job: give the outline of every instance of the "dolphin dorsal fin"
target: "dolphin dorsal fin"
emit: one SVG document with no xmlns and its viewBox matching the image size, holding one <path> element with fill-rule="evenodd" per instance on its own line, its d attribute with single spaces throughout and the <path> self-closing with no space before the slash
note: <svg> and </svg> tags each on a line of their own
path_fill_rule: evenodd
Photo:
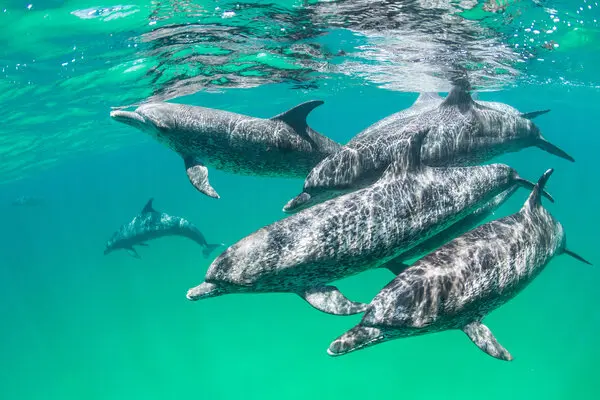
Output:
<svg viewBox="0 0 600 400">
<path fill-rule="evenodd" d="M 276 120 L 281 121 L 293 128 L 296 133 L 305 138 L 310 138 L 306 131 L 308 126 L 306 119 L 309 113 L 317 107 L 325 103 L 324 101 L 318 100 L 313 100 L 301 104 L 271 118 L 271 120 Z"/>
<path fill-rule="evenodd" d="M 555 170 L 549 168 L 540 178 L 537 183 L 534 187 L 530 195 L 524 204 L 524 208 L 534 209 L 541 206 L 541 198 L 546 184 L 549 178 Z"/>
<path fill-rule="evenodd" d="M 430 102 L 437 101 L 441 100 L 441 96 L 436 92 L 420 92 L 418 97 L 413 104 L 412 107 L 418 106 L 426 104 Z"/>
<path fill-rule="evenodd" d="M 143 208 L 141 214 L 155 212 L 157 211 L 153 209 L 153 204 L 152 206 L 153 200 L 151 197 Z"/>
<path fill-rule="evenodd" d="M 462 85 L 454 85 L 451 90 L 440 106 L 441 107 L 448 107 L 453 106 L 457 107 L 462 111 L 466 110 L 470 108 L 475 104 L 471 96 L 468 91 L 466 86 Z"/>
<path fill-rule="evenodd" d="M 422 145 L 428 130 L 423 130 L 408 137 L 404 143 L 398 147 L 397 153 L 394 157 L 394 161 L 390 164 L 384 172 L 381 178 L 382 180 L 391 178 L 405 174 L 409 172 L 414 172 L 422 168 L 421 157 L 421 151 Z"/>
</svg>

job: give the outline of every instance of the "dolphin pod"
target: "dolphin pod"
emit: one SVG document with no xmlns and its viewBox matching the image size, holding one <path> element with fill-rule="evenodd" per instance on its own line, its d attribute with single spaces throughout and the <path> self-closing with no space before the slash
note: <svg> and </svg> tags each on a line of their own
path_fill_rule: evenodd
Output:
<svg viewBox="0 0 600 400">
<path fill-rule="evenodd" d="M 406 156 L 404 163 L 393 164 L 376 184 L 359 191 L 347 194 L 310 208 L 258 230 L 230 247 L 215 260 L 208 269 L 204 283 L 188 291 L 188 299 L 195 300 L 232 293 L 265 292 L 290 292 L 298 294 L 314 307 L 327 313 L 342 315 L 352 314 L 364 311 L 364 305 L 350 301 L 329 283 L 380 266 L 389 259 L 398 257 L 448 228 L 482 207 L 492 207 L 495 197 L 522 184 L 524 180 L 510 167 L 499 164 L 467 167 L 439 168 L 423 166 L 420 161 L 421 140 L 405 140 Z"/>
<path fill-rule="evenodd" d="M 561 254 L 568 254 L 585 263 L 589 262 L 567 248 L 565 230 L 541 204 L 541 192 L 553 170 L 548 170 L 540 179 L 520 211 L 515 214 L 485 224 L 449 242 L 418 261 L 400 274 L 377 294 L 368 307 L 360 323 L 331 343 L 327 353 L 337 356 L 390 340 L 454 329 L 462 330 L 476 346 L 491 356 L 503 360 L 512 360 L 512 356 L 498 341 L 488 327 L 481 322 L 485 316 L 514 297 L 538 276 L 554 256 Z"/>
<path fill-rule="evenodd" d="M 372 184 L 394 160 L 402 156 L 396 146 L 400 139 L 422 132 L 427 133 L 422 149 L 423 164 L 434 166 L 465 166 L 483 163 L 503 154 L 534 146 L 571 161 L 572 157 L 543 138 L 538 128 L 529 118 L 542 114 L 546 111 L 523 114 L 510 106 L 491 102 L 475 102 L 463 86 L 455 86 L 444 100 L 435 94 L 419 97 L 417 103 L 425 103 L 420 112 L 399 112 L 373 125 L 357 135 L 339 151 L 326 157 L 313 168 L 305 179 L 303 191 L 284 206 L 284 212 L 293 212 L 328 199 Z"/>
<path fill-rule="evenodd" d="M 290 214 L 251 233 L 224 250 L 209 266 L 203 281 L 187 290 L 187 299 L 194 301 L 231 294 L 256 293 L 293 293 L 317 310 L 334 315 L 363 314 L 359 323 L 333 341 L 326 352 L 331 356 L 339 356 L 394 339 L 450 330 L 460 330 L 486 354 L 506 362 L 513 358 L 482 321 L 486 316 L 523 291 L 557 255 L 566 254 L 584 263 L 591 263 L 567 247 L 563 226 L 542 206 L 541 197 L 555 201 L 544 188 L 553 170 L 549 168 L 535 184 L 523 178 L 509 165 L 498 163 L 481 165 L 499 156 L 534 146 L 571 162 L 575 159 L 545 139 L 532 120 L 550 110 L 522 112 L 505 103 L 480 101 L 463 85 L 455 85 L 444 99 L 436 93 L 420 93 L 414 104 L 371 125 L 342 146 L 308 127 L 306 116 L 323 101 L 309 101 L 267 120 L 209 108 L 167 103 L 149 103 L 132 111 L 112 111 L 111 118 L 146 132 L 182 157 L 190 183 L 207 196 L 220 197 L 208 181 L 208 167 L 240 174 L 304 178 L 303 192 L 288 202 L 283 210 Z M 118 230 L 107 243 L 105 253 L 122 248 L 139 257 L 134 248 L 154 238 L 170 235 L 188 236 L 202 246 L 205 257 L 217 246 L 208 244 L 199 230 L 183 219 L 154 211 L 151 199 L 138 216 Z M 395 276 L 368 304 L 348 299 L 335 285 L 336 281 L 377 268 L 387 269 Z M 521 188 L 531 192 L 518 213 L 484 223 L 497 210 Z"/>
</svg>

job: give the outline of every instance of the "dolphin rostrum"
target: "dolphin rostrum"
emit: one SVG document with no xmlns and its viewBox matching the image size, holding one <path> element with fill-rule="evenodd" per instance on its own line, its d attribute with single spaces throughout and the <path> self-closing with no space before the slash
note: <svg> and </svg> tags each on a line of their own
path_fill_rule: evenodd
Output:
<svg viewBox="0 0 600 400">
<path fill-rule="evenodd" d="M 421 157 L 426 166 L 463 166 L 474 165 L 488 161 L 501 154 L 517 151 L 530 146 L 535 146 L 573 162 L 569 155 L 544 139 L 536 125 L 517 110 L 509 106 L 503 108 L 499 103 L 487 103 L 490 107 L 474 102 L 465 87 L 456 85 L 442 102 L 430 93 L 427 109 L 409 117 L 394 120 L 394 116 L 388 117 L 389 123 L 384 120 L 375 124 L 376 129 L 367 128 L 335 153 L 325 158 L 314 167 L 306 177 L 302 193 L 289 201 L 284 207 L 284 212 L 294 212 L 336 196 L 368 186 L 378 179 L 386 168 L 400 156 L 398 143 L 404 138 L 422 132 L 427 133 L 422 149 Z"/>
<path fill-rule="evenodd" d="M 188 177 L 195 188 L 209 197 L 220 198 L 209 182 L 207 166 L 239 174 L 304 178 L 309 171 L 323 158 L 339 149 L 340 145 L 313 130 L 308 125 L 306 119 L 311 110 L 324 103 L 322 101 L 308 101 L 270 119 L 257 118 L 220 110 L 202 107 L 162 102 L 141 105 L 133 112 L 117 110 L 109 114 L 114 120 L 130 125 L 148 133 L 158 141 L 164 144 L 183 158 Z"/>
<path fill-rule="evenodd" d="M 523 186 L 523 181 L 511 167 L 499 164 L 469 167 L 437 168 L 422 166 L 420 162 L 420 146 L 423 134 L 404 141 L 410 150 L 404 151 L 405 157 L 391 166 L 378 182 L 364 189 L 344 195 L 307 209 L 266 226 L 237 242 L 216 258 L 207 271 L 204 283 L 188 291 L 187 296 L 191 301 L 230 293 L 257 292 L 290 292 L 298 294 L 314 307 L 324 312 L 339 315 L 347 315 L 363 312 L 365 305 L 348 300 L 331 282 L 380 266 L 443 231 L 488 203 L 500 194 L 516 186 Z"/>
<path fill-rule="evenodd" d="M 450 242 L 423 258 L 401 273 L 378 293 L 368 307 L 360 323 L 331 343 L 327 353 L 336 356 L 393 339 L 455 329 L 464 331 L 474 344 L 491 356 L 503 360 L 512 360 L 512 356 L 497 340 L 488 327 L 482 323 L 483 318 L 495 309 L 512 299 L 537 277 L 553 257 L 560 254 L 567 254 L 585 263 L 590 263 L 566 248 L 566 237 L 562 226 L 541 204 L 541 192 L 553 170 L 548 170 L 540 179 L 520 211 L 512 215 L 482 225 Z"/>
<path fill-rule="evenodd" d="M 154 199 L 150 198 L 142 210 L 140 214 L 134 217 L 132 221 L 120 227 L 106 244 L 105 255 L 115 250 L 120 249 L 127 250 L 129 254 L 137 258 L 141 258 L 133 246 L 148 246 L 145 242 L 150 240 L 168 236 L 182 236 L 191 239 L 202 247 L 204 256 L 208 257 L 213 250 L 223 244 L 209 244 L 201 232 L 192 224 L 184 218 L 173 216 L 156 211 L 152 205 Z"/>
</svg>

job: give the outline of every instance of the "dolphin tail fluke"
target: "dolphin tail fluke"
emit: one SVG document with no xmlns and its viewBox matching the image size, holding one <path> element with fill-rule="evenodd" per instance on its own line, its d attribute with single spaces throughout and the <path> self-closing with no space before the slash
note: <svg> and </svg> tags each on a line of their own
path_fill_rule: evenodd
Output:
<svg viewBox="0 0 600 400">
<path fill-rule="evenodd" d="M 359 349 L 378 343 L 385 339 L 385 337 L 380 329 L 358 325 L 357 325 L 332 342 L 326 352 L 331 356 L 340 356 Z"/>
<path fill-rule="evenodd" d="M 464 327 L 463 330 L 476 346 L 489 355 L 495 358 L 506 361 L 511 361 L 513 358 L 509 352 L 498 342 L 489 328 L 485 325 L 479 322 L 472 322 Z"/>
<path fill-rule="evenodd" d="M 203 282 L 203 283 L 193 288 L 189 289 L 186 295 L 187 299 L 191 301 L 196 301 L 202 299 L 211 297 L 215 297 L 223 293 L 223 290 L 216 285 L 208 282 Z"/>
<path fill-rule="evenodd" d="M 317 286 L 309 289 L 302 293 L 297 293 L 303 298 L 312 306 L 317 309 L 326 313 L 336 315 L 351 315 L 364 312 L 368 306 L 367 304 L 355 302 L 348 299 L 334 286 Z"/>
<path fill-rule="evenodd" d="M 518 176 L 517 175 L 516 180 L 516 181 L 523 187 L 527 189 L 532 190 L 535 188 L 535 184 L 530 181 L 527 180 Z M 550 201 L 553 203 L 555 202 L 552 196 L 545 190 L 542 191 L 542 192 L 544 196 L 545 197 Z"/>
<path fill-rule="evenodd" d="M 545 109 L 547 110 L 540 110 L 526 113 L 522 113 L 521 116 L 523 118 L 529 119 L 530 120 L 535 118 L 539 116 L 547 113 L 551 111 L 550 109 Z"/>
<path fill-rule="evenodd" d="M 568 255 L 586 264 L 591 265 L 593 264 L 579 255 L 572 251 L 565 248 L 563 252 L 563 253 Z"/>
<path fill-rule="evenodd" d="M 206 244 L 203 250 L 203 254 L 206 259 L 216 248 L 223 246 L 223 244 L 221 243 L 219 244 Z"/>
<path fill-rule="evenodd" d="M 541 136 L 536 143 L 537 147 L 549 153 L 570 161 L 573 162 L 575 161 L 571 156 L 564 151 L 558 147 L 549 142 Z"/>
</svg>

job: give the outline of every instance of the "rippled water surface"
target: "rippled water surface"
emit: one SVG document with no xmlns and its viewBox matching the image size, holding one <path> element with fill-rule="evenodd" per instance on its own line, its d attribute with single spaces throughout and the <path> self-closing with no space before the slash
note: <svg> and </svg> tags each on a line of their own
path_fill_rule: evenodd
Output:
<svg viewBox="0 0 600 400">
<path fill-rule="evenodd" d="M 211 259 L 204 259 L 194 243 L 167 237 L 141 249 L 141 261 L 124 252 L 102 256 L 102 249 L 112 232 L 139 212 L 151 196 L 158 210 L 187 217 L 211 240 L 230 245 L 259 228 L 285 216 L 280 208 L 301 190 L 303 180 L 236 176 L 216 169 L 209 174 L 222 199 L 208 199 L 191 188 L 180 158 L 144 133 L 110 119 L 109 111 L 158 100 L 206 106 L 268 118 L 310 99 L 326 101 L 308 116 L 310 127 L 343 144 L 372 123 L 411 105 L 420 91 L 448 92 L 451 80 L 466 74 L 482 100 L 503 101 L 523 111 L 552 110 L 534 121 L 546 137 L 577 159 L 572 164 L 532 148 L 499 158 L 533 181 L 547 168 L 556 168 L 549 189 L 557 202 L 549 207 L 565 227 L 571 247 L 598 265 L 597 228 L 600 223 L 597 165 L 600 100 L 600 6 L 593 0 L 472 0 L 336 1 L 66 0 L 0 1 L 0 209 L 4 215 L 0 237 L 0 358 L 0 399 L 238 398 L 421 399 L 600 399 L 597 337 L 600 333 L 597 267 L 586 267 L 562 255 L 521 294 L 485 320 L 515 359 L 511 364 L 495 360 L 481 352 L 459 331 L 394 341 L 347 357 L 331 358 L 325 352 L 330 342 L 357 322 L 359 317 L 334 317 L 317 312 L 294 295 L 231 296 L 194 303 L 185 300 L 185 290 L 201 282 Z M 388 271 L 376 270 L 337 285 L 352 298 L 367 302 L 392 278 Z M 494 217 L 514 213 L 527 197 L 521 189 Z"/>
</svg>

